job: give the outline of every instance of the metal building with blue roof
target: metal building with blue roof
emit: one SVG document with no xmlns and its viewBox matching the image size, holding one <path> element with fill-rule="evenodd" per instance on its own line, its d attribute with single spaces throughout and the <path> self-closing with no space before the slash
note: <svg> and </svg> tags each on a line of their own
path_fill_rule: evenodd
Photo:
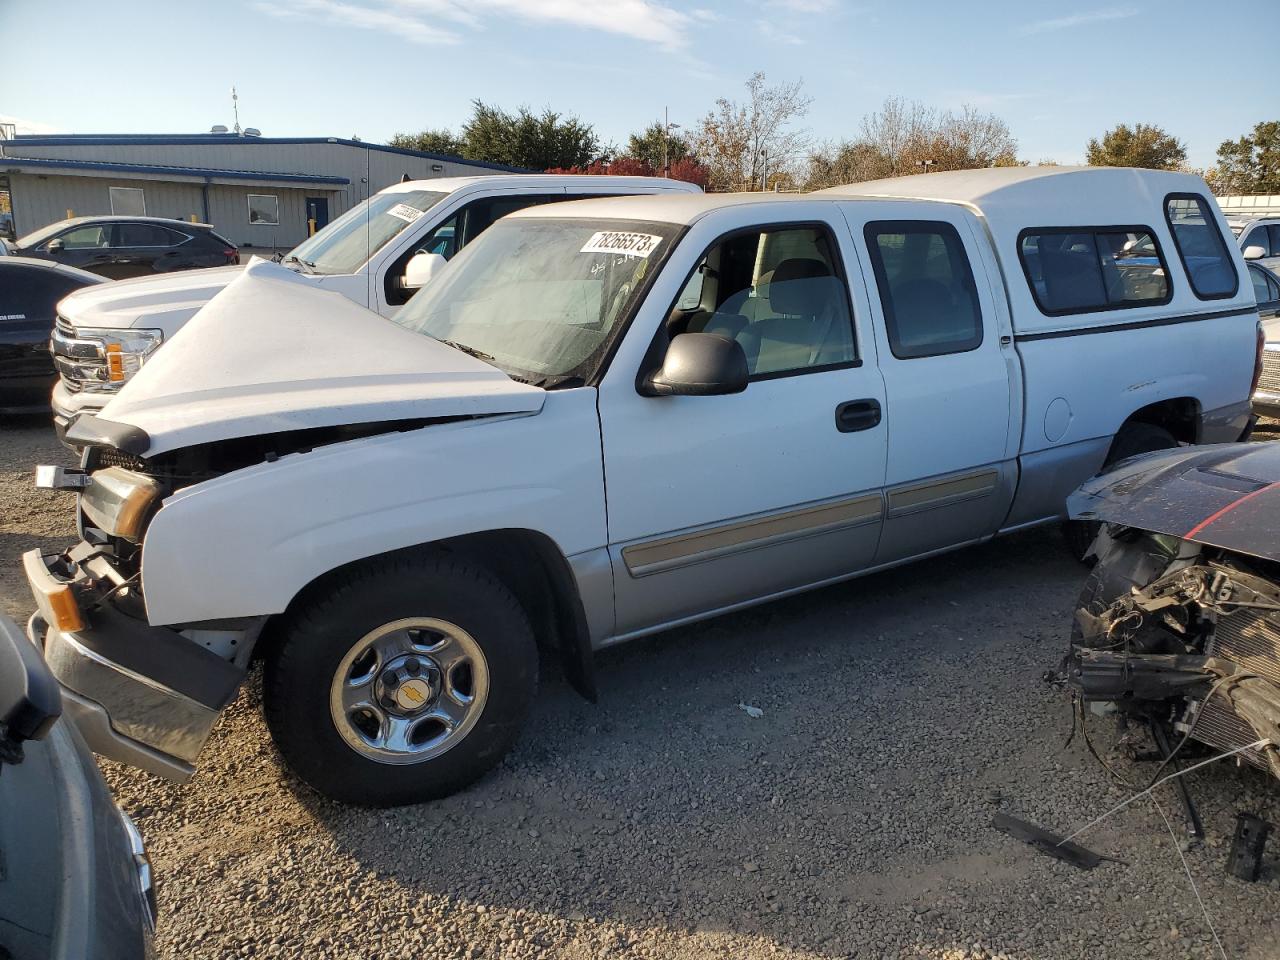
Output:
<svg viewBox="0 0 1280 960">
<path fill-rule="evenodd" d="M 525 171 L 503 166 L 334 137 L 269 137 L 229 133 L 185 135 L 19 135 L 0 140 L 0 193 L 8 191 L 17 236 L 72 216 L 115 214 L 169 217 L 208 223 L 247 253 L 288 249 L 366 197 L 401 179 L 427 179 Z"/>
</svg>

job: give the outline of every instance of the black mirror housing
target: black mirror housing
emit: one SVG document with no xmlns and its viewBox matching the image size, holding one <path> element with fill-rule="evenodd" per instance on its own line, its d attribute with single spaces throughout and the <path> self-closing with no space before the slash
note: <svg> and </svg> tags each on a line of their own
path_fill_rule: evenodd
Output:
<svg viewBox="0 0 1280 960">
<path fill-rule="evenodd" d="M 669 345 L 660 368 L 641 384 L 641 393 L 651 396 L 710 396 L 740 393 L 746 389 L 749 377 L 747 360 L 743 347 L 734 339 L 715 333 L 684 333 L 676 336 Z"/>
</svg>

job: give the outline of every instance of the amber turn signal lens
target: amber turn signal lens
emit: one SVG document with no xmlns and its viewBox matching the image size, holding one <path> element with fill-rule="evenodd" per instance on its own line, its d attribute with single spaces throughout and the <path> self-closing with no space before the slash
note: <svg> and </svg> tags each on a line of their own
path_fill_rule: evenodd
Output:
<svg viewBox="0 0 1280 960">
<path fill-rule="evenodd" d="M 105 348 L 108 377 L 111 382 L 119 382 L 125 380 L 124 361 L 121 345 L 117 343 L 108 343 Z"/>
</svg>

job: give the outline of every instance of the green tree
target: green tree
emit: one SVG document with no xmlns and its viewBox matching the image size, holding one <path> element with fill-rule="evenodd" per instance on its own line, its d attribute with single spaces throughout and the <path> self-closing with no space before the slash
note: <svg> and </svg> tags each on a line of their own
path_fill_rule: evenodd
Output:
<svg viewBox="0 0 1280 960">
<path fill-rule="evenodd" d="M 1125 124 L 1120 124 L 1105 133 L 1101 140 L 1091 139 L 1087 147 L 1087 161 L 1090 166 L 1138 167 L 1156 169 L 1177 169 L 1186 162 L 1186 149 L 1182 142 L 1156 125 L 1137 123 L 1132 128 Z"/>
<path fill-rule="evenodd" d="M 1280 194 L 1280 121 L 1267 121 L 1256 124 L 1251 134 L 1234 141 L 1223 142 L 1217 150 L 1218 165 L 1211 173 L 1211 181 L 1215 191 L 1221 194 L 1269 195 Z"/>
<path fill-rule="evenodd" d="M 413 134 L 397 133 L 388 141 L 390 146 L 424 152 L 453 156 L 461 156 L 464 148 L 464 142 L 455 134 L 446 128 L 428 129 Z"/>
<path fill-rule="evenodd" d="M 658 121 L 651 124 L 642 131 L 631 134 L 623 155 L 643 162 L 656 171 L 662 172 L 664 156 L 664 136 L 663 123 Z M 687 140 L 679 134 L 673 131 L 666 139 L 666 156 L 669 163 L 674 164 L 690 156 L 691 150 Z"/>
<path fill-rule="evenodd" d="M 498 163 L 535 170 L 584 166 L 602 158 L 601 144 L 592 126 L 574 117 L 567 117 L 548 108 L 537 116 L 524 106 L 513 114 L 478 100 L 473 102 L 473 114 L 462 130 L 463 158 Z"/>
</svg>

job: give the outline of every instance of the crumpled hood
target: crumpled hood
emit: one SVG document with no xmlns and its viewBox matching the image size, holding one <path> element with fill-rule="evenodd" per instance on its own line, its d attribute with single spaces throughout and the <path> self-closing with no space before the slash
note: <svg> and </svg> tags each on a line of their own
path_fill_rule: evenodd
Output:
<svg viewBox="0 0 1280 960">
<path fill-rule="evenodd" d="M 140 328 L 161 329 L 167 340 L 200 309 L 247 268 L 238 266 L 180 271 L 168 274 L 133 278 L 85 287 L 65 297 L 58 305 L 58 313 L 77 327 L 95 327 L 113 329 Z"/>
<path fill-rule="evenodd" d="M 147 362 L 98 415 L 98 419 L 137 428 L 147 435 L 145 456 L 223 439 L 321 427 L 413 419 L 538 412 L 545 399 L 545 390 L 514 381 L 497 368 L 427 337 L 404 329 L 338 294 L 320 291 L 287 269 L 261 260 L 248 267 Z"/>
<path fill-rule="evenodd" d="M 1203 445 L 1142 455 L 1121 462 L 1117 467 L 1083 484 L 1067 501 L 1070 517 L 1117 523 L 1269 559 L 1280 560 L 1280 444 L 1271 442 Z"/>
</svg>

